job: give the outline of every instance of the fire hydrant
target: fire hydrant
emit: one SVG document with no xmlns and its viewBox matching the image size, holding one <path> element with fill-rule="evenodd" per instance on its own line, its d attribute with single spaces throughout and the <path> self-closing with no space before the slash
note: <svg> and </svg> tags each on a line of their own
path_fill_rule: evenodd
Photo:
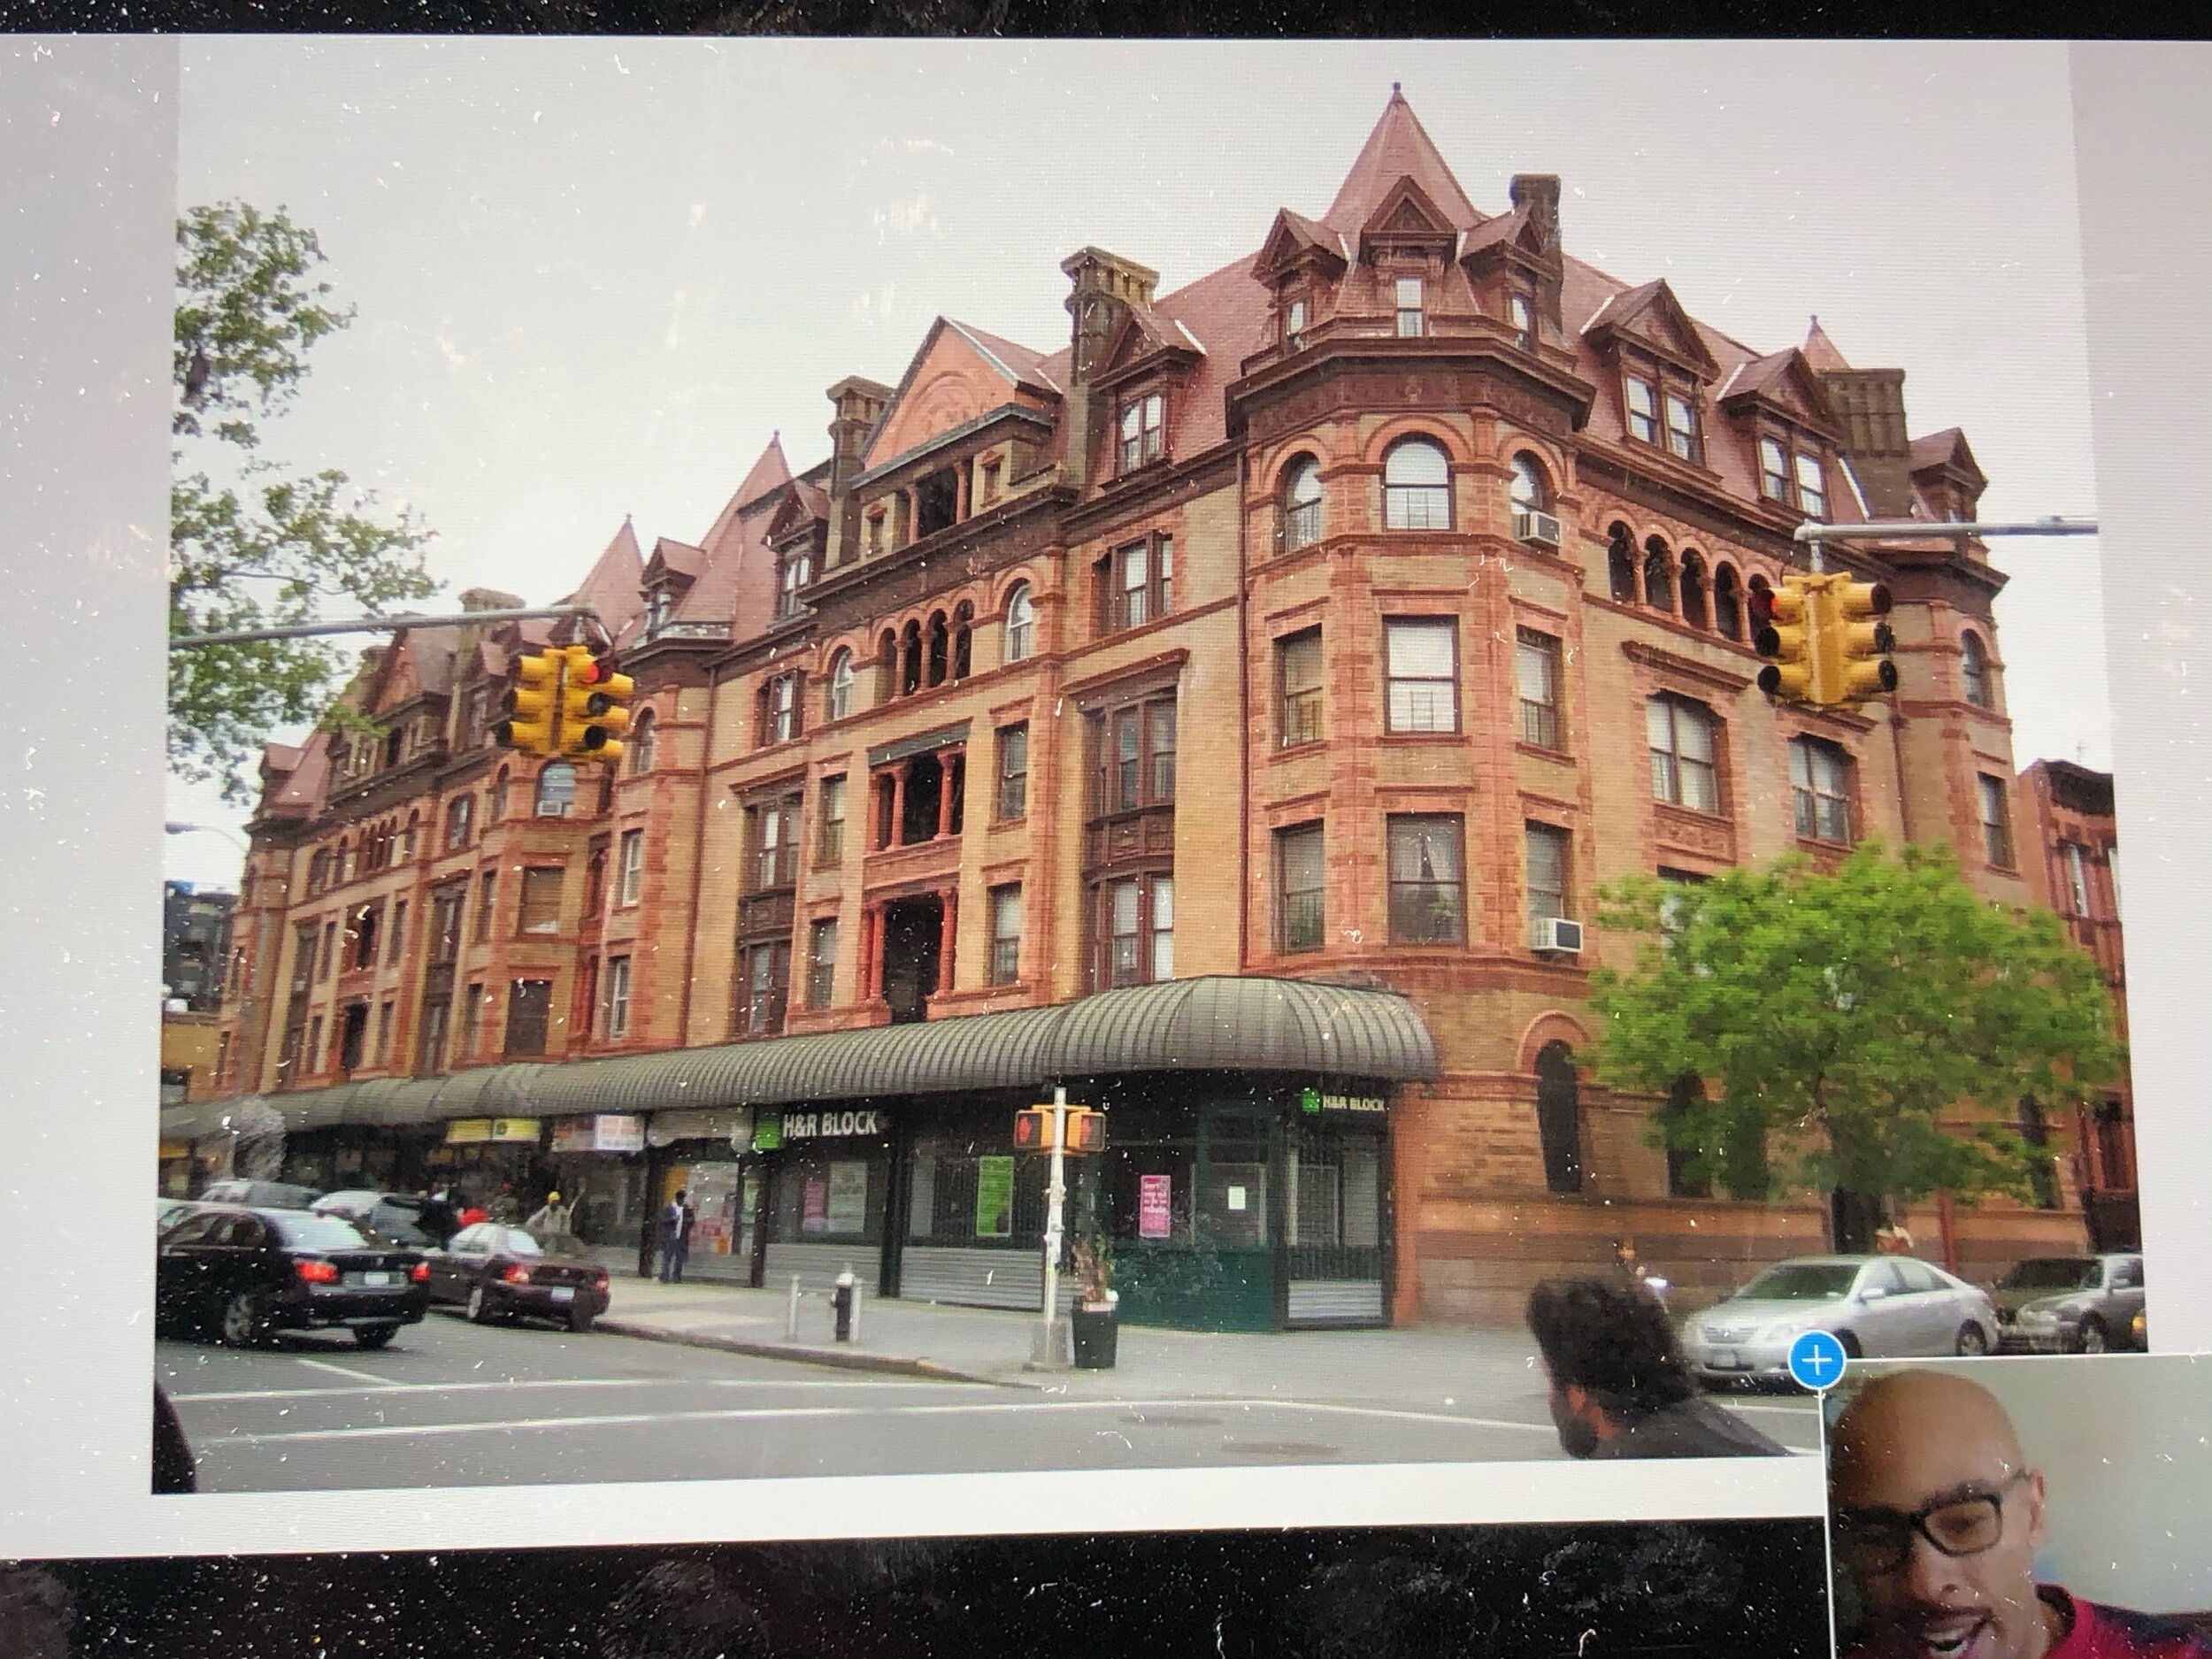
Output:
<svg viewBox="0 0 2212 1659">
<path fill-rule="evenodd" d="M 832 1297 L 834 1312 L 834 1338 L 837 1342 L 849 1342 L 852 1339 L 856 1283 L 854 1273 L 849 1267 L 837 1277 Z"/>
</svg>

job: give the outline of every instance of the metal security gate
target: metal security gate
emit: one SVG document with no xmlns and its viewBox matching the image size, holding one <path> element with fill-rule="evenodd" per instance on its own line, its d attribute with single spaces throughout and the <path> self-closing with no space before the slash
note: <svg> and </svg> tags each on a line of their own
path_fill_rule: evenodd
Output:
<svg viewBox="0 0 2212 1659">
<path fill-rule="evenodd" d="M 1298 1125 L 1285 1138 L 1284 1262 L 1287 1285 L 1286 1323 L 1293 1326 L 1386 1325 L 1383 1217 L 1387 1141 L 1379 1127 Z"/>
</svg>

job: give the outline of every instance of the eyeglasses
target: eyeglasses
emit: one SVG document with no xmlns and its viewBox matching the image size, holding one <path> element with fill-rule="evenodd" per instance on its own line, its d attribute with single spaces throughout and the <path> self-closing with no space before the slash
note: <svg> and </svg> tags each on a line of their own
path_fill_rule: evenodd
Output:
<svg viewBox="0 0 2212 1659">
<path fill-rule="evenodd" d="M 1839 1510 L 1835 1517 L 1835 1545 L 1839 1559 L 1859 1575 L 1878 1576 L 1900 1571 L 1908 1563 L 1916 1537 L 1925 1538 L 1939 1553 L 1955 1558 L 1984 1553 L 2002 1539 L 2004 1495 L 2028 1475 L 2025 1470 L 2016 1472 L 1993 1492 L 1946 1499 L 1909 1513 L 1884 1509 Z"/>
</svg>

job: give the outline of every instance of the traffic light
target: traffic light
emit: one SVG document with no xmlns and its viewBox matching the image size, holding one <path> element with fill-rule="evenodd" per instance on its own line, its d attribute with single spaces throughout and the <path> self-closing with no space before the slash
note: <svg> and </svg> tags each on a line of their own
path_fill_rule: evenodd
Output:
<svg viewBox="0 0 2212 1659">
<path fill-rule="evenodd" d="M 1820 617 L 1806 578 L 1786 574 L 1779 588 L 1759 588 L 1752 589 L 1749 603 L 1754 649 L 1769 660 L 1757 677 L 1759 688 L 1766 694 L 1801 702 L 1822 702 L 1816 633 Z"/>
<path fill-rule="evenodd" d="M 1105 1143 L 1105 1114 L 1088 1106 L 1071 1105 L 1065 1107 L 1066 1140 L 1062 1150 L 1071 1156 L 1102 1152 Z M 1042 1106 L 1022 1110 L 1017 1114 L 1014 1129 L 1014 1148 L 1018 1152 L 1050 1152 L 1054 1146 L 1054 1106 Z"/>
<path fill-rule="evenodd" d="M 501 706 L 504 718 L 494 726 L 493 736 L 500 746 L 528 755 L 548 757 L 557 751 L 558 702 L 563 657 L 557 652 L 549 650 L 523 656 L 515 663 L 514 680 L 503 695 Z"/>
<path fill-rule="evenodd" d="M 1892 610 L 1892 595 L 1885 584 L 1853 581 L 1847 573 L 1832 577 L 1824 597 L 1825 612 L 1817 633 L 1821 662 L 1822 702 L 1831 704 L 1855 703 L 1896 690 L 1898 672 L 1889 655 L 1895 648 L 1895 638 L 1887 622 L 1878 620 Z"/>
<path fill-rule="evenodd" d="M 624 746 L 619 739 L 631 720 L 628 701 L 635 690 L 633 679 L 615 672 L 609 663 L 597 658 L 590 647 L 579 644 L 565 648 L 567 665 L 563 691 L 559 753 L 569 761 L 592 760 L 611 764 L 619 760 Z"/>
</svg>

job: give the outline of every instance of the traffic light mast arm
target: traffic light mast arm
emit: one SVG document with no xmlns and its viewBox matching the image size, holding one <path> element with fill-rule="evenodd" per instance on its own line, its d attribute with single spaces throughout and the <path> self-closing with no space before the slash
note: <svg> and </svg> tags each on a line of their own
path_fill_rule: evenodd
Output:
<svg viewBox="0 0 2212 1659">
<path fill-rule="evenodd" d="M 342 621 L 293 624 L 266 628 L 178 636 L 168 641 L 169 649 L 173 649 L 357 633 L 387 633 L 437 626 L 465 626 L 534 619 L 578 618 L 611 642 L 611 637 L 593 605 L 564 605 L 549 607 L 467 611 L 446 616 L 403 615 L 387 618 L 363 618 Z"/>
<path fill-rule="evenodd" d="M 2098 534 L 2098 523 L 2093 519 L 2052 517 L 2023 523 L 1987 523 L 1968 520 L 1875 522 L 1847 526 L 1808 520 L 1794 532 L 1793 541 L 1809 546 L 1811 570 L 1816 574 L 1824 572 L 1823 542 L 1832 541 L 1950 538 L 1962 540 L 2001 536 L 2072 536 Z"/>
</svg>

